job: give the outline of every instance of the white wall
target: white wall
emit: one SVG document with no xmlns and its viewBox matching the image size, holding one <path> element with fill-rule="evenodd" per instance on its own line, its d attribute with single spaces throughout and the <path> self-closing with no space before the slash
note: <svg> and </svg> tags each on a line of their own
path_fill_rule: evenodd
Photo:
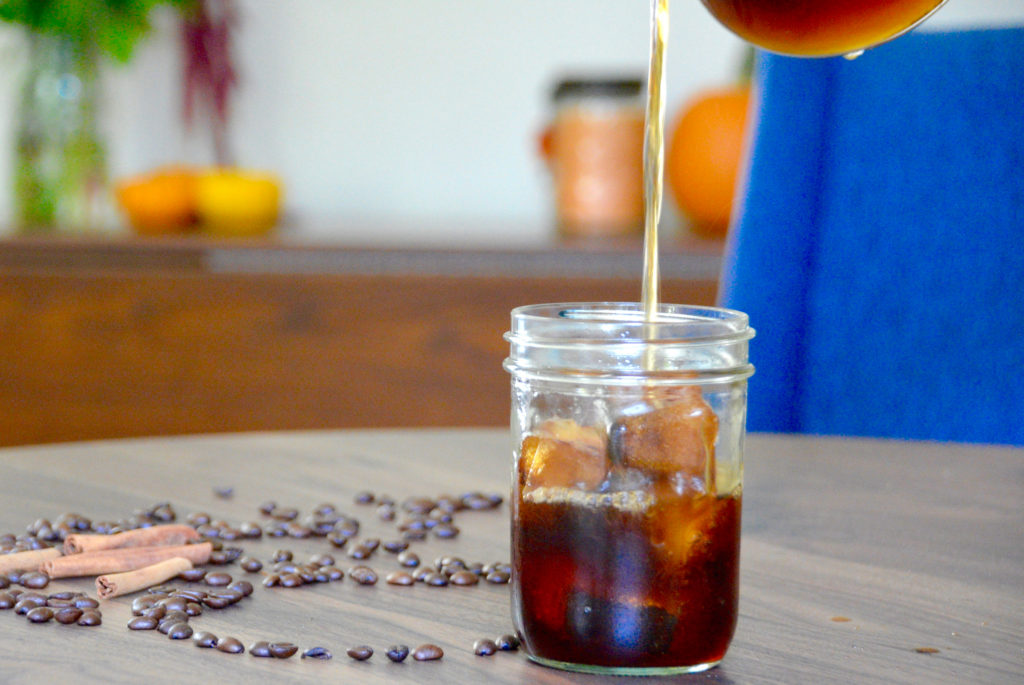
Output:
<svg viewBox="0 0 1024 685">
<path fill-rule="evenodd" d="M 365 242 L 409 237 L 412 228 L 428 241 L 472 238 L 499 242 L 543 236 L 549 231 L 547 182 L 535 152 L 535 137 L 547 114 L 547 94 L 554 79 L 568 71 L 646 74 L 650 3 L 632 0 L 238 0 L 241 17 L 236 55 L 241 82 L 233 120 L 232 146 L 241 165 L 277 170 L 286 183 L 288 217 L 299 234 Z M 180 58 L 172 17 L 161 15 L 156 30 L 130 66 L 110 69 L 106 117 L 111 169 L 115 176 L 142 171 L 161 163 L 209 161 L 208 145 L 199 136 L 186 137 L 180 122 Z M 668 71 L 670 117 L 696 90 L 729 82 L 738 68 L 744 46 L 712 20 L 695 0 L 673 2 Z M 8 27 L 0 31 L 0 151 L 0 224 L 10 218 L 10 137 L 21 50 L 20 38 Z M 1024 22 L 1022 0 L 953 0 L 932 21 L 937 28 L 970 23 Z M 505 235 L 492 233 L 504 225 Z"/>
</svg>

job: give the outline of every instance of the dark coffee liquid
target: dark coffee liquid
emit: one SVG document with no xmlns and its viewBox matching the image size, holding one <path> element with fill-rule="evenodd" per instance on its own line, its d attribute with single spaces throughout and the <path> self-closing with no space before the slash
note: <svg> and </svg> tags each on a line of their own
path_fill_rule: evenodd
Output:
<svg viewBox="0 0 1024 685">
<path fill-rule="evenodd" d="M 918 23 L 941 5 L 944 0 L 701 0 L 711 13 L 724 25 L 743 39 L 774 52 L 802 56 L 818 56 L 855 53 L 892 38 Z"/>
<path fill-rule="evenodd" d="M 741 501 L 740 497 L 676 496 L 663 491 L 656 494 L 655 503 L 644 509 L 562 502 L 536 502 L 519 497 L 513 537 L 513 565 L 519 581 L 514 588 L 514 613 L 529 654 L 552 661 L 610 667 L 669 668 L 714 663 L 723 658 L 736 626 L 739 583 L 739 542 Z"/>
</svg>

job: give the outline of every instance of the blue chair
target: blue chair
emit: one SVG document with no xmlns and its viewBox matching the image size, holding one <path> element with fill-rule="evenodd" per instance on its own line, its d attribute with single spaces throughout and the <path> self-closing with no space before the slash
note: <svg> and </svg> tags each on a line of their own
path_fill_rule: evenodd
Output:
<svg viewBox="0 0 1024 685">
<path fill-rule="evenodd" d="M 1024 28 L 935 33 L 914 32 L 854 59 L 805 60 L 769 55 L 760 55 L 755 82 L 758 102 L 748 170 L 726 251 L 721 304 L 748 312 L 758 335 L 751 344 L 751 358 L 758 370 L 749 385 L 749 429 L 757 431 L 798 432 L 1024 445 Z"/>
</svg>

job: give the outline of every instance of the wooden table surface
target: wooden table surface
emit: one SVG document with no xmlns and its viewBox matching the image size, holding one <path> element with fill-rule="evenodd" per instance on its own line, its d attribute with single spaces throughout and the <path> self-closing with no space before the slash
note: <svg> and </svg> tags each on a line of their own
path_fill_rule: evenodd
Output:
<svg viewBox="0 0 1024 685">
<path fill-rule="evenodd" d="M 845 682 L 930 683 L 1024 683 L 1024 449 L 944 444 L 757 435 L 748 438 L 742 562 L 741 618 L 732 647 L 721 666 L 707 673 L 663 680 L 677 682 L 764 683 Z M 472 642 L 510 631 L 508 586 L 430 587 L 362 586 L 346 581 L 287 590 L 257 587 L 253 596 L 240 604 L 193 619 L 194 628 L 237 637 L 247 644 L 262 638 L 325 646 L 335 654 L 331 661 L 261 659 L 194 648 L 190 641 L 173 642 L 160 633 L 127 631 L 131 596 L 103 602 L 103 625 L 93 628 L 30 623 L 12 611 L 0 611 L 0 681 L 7 683 L 72 682 L 310 682 L 593 683 L 637 681 L 558 672 L 531 664 L 521 652 L 474 657 Z M 509 443 L 503 430 L 413 430 L 301 432 L 129 440 L 0 449 L 0 532 L 21 532 L 36 519 L 73 511 L 98 520 L 118 519 L 160 502 L 171 502 L 180 519 L 200 510 L 235 524 L 260 519 L 258 504 L 269 500 L 307 512 L 328 501 L 362 520 L 364 534 L 394 538 L 394 524 L 378 521 L 371 508 L 354 504 L 353 497 L 361 489 L 403 498 L 473 490 L 507 492 L 509 477 Z M 447 553 L 487 562 L 508 559 L 508 504 L 495 511 L 458 513 L 459 538 L 417 543 L 425 561 Z M 298 558 L 332 550 L 325 540 L 276 538 L 238 544 L 266 562 L 275 549 L 292 549 Z M 440 662 L 390 663 L 383 654 L 389 644 L 436 642 L 446 651 Z M 348 647 L 366 643 L 377 651 L 368 662 L 354 662 L 344 654 Z M 52 581 L 46 592 L 68 589 L 95 591 L 90 580 Z M 379 551 L 369 563 L 383 573 L 399 567 L 391 555 Z M 230 500 L 215 496 L 217 485 L 235 488 Z M 236 578 L 258 579 L 234 565 L 226 567 Z"/>
</svg>

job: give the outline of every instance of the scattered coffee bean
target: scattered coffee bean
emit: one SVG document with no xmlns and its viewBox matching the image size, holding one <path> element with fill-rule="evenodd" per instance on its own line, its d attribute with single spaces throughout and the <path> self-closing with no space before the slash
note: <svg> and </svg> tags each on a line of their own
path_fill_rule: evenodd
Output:
<svg viewBox="0 0 1024 685">
<path fill-rule="evenodd" d="M 396 517 L 396 512 L 394 507 L 390 505 L 379 505 L 376 511 L 378 518 L 383 521 L 393 521 Z"/>
<path fill-rule="evenodd" d="M 234 582 L 227 587 L 228 590 L 240 592 L 243 597 L 249 597 L 254 591 L 252 583 L 244 580 L 240 580 Z"/>
<path fill-rule="evenodd" d="M 262 562 L 255 558 L 246 556 L 240 559 L 239 564 L 244 571 L 251 573 L 259 572 L 263 567 Z"/>
<path fill-rule="evenodd" d="M 336 563 L 335 557 L 329 554 L 316 554 L 311 557 L 309 563 L 317 567 L 332 566 Z"/>
<path fill-rule="evenodd" d="M 468 570 L 461 570 L 452 574 L 449 579 L 451 584 L 461 586 L 470 586 L 478 584 L 479 578 L 476 574 Z"/>
<path fill-rule="evenodd" d="M 12 595 L 8 592 L 0 592 L 0 610 L 4 610 L 13 608 L 15 606 L 16 602 L 15 596 Z"/>
<path fill-rule="evenodd" d="M 128 622 L 127 626 L 129 630 L 137 631 L 142 630 L 153 630 L 157 627 L 159 620 L 151 616 L 138 616 L 133 618 Z"/>
<path fill-rule="evenodd" d="M 33 608 L 26 613 L 26 617 L 30 622 L 37 623 L 44 623 L 49 621 L 53 618 L 54 614 L 53 610 L 46 606 L 38 606 Z"/>
<path fill-rule="evenodd" d="M 185 610 L 186 614 L 190 617 L 198 616 L 203 613 L 202 605 L 197 602 L 187 602 Z"/>
<path fill-rule="evenodd" d="M 260 513 L 267 515 L 271 515 L 277 507 L 276 502 L 272 501 L 268 501 L 261 504 L 258 509 L 259 509 Z"/>
<path fill-rule="evenodd" d="M 213 489 L 215 495 L 220 498 L 227 499 L 232 497 L 234 493 L 234 488 L 231 486 L 215 486 Z"/>
<path fill-rule="evenodd" d="M 286 573 L 280 576 L 280 586 L 282 587 L 291 588 L 298 587 L 304 584 L 303 580 L 297 573 Z"/>
<path fill-rule="evenodd" d="M 405 571 L 395 571 L 388 573 L 385 579 L 387 583 L 392 585 L 407 586 L 414 584 L 415 580 L 411 574 Z"/>
<path fill-rule="evenodd" d="M 510 579 L 510 575 L 502 571 L 492 571 L 485 576 L 485 580 L 489 583 L 496 584 L 507 584 Z"/>
<path fill-rule="evenodd" d="M 232 583 L 233 579 L 231 575 L 225 572 L 210 572 L 205 575 L 204 581 L 208 586 L 221 587 L 226 586 Z"/>
<path fill-rule="evenodd" d="M 377 573 L 371 568 L 366 566 L 355 566 L 349 569 L 348 574 L 353 580 L 362 585 L 375 585 L 378 579 Z"/>
<path fill-rule="evenodd" d="M 102 617 L 100 612 L 94 609 L 84 609 L 82 615 L 78 620 L 77 625 L 85 627 L 94 627 L 102 624 Z"/>
<path fill-rule="evenodd" d="M 447 523 L 439 523 L 433 530 L 433 534 L 437 537 L 443 539 L 450 539 L 459 535 L 460 529 L 455 525 Z"/>
<path fill-rule="evenodd" d="M 510 634 L 504 634 L 495 641 L 499 649 L 503 651 L 517 651 L 521 644 L 520 640 L 516 635 Z"/>
<path fill-rule="evenodd" d="M 200 631 L 194 633 L 192 637 L 193 643 L 200 648 L 212 648 L 218 645 L 218 639 L 216 635 L 208 631 Z"/>
<path fill-rule="evenodd" d="M 250 645 L 249 650 L 250 655 L 256 657 L 271 657 L 268 641 L 256 641 Z"/>
<path fill-rule="evenodd" d="M 293 553 L 291 550 L 283 549 L 279 549 L 274 552 L 272 556 L 271 561 L 274 563 L 292 561 L 293 559 Z"/>
<path fill-rule="evenodd" d="M 308 649 L 301 654 L 302 659 L 328 660 L 332 658 L 332 653 L 324 647 L 316 646 Z"/>
<path fill-rule="evenodd" d="M 443 587 L 449 584 L 448 578 L 444 575 L 435 571 L 428 571 L 421 581 L 430 586 L 437 587 Z"/>
<path fill-rule="evenodd" d="M 488 656 L 492 655 L 498 651 L 498 647 L 493 640 L 484 638 L 476 641 L 473 646 L 474 654 L 478 656 Z"/>
<path fill-rule="evenodd" d="M 10 586 L 10 582 L 5 574 L 0 574 L 0 590 L 6 589 Z"/>
<path fill-rule="evenodd" d="M 73 606 L 68 606 L 55 611 L 54 617 L 57 622 L 66 625 L 74 624 L 80 619 L 83 613 L 83 610 Z"/>
<path fill-rule="evenodd" d="M 187 622 L 179 622 L 170 627 L 166 634 L 170 640 L 176 640 L 187 639 L 193 636 L 194 630 Z"/>
<path fill-rule="evenodd" d="M 184 611 L 187 605 L 188 600 L 182 597 L 175 596 L 172 596 L 159 600 L 159 603 L 163 605 L 168 612 Z"/>
<path fill-rule="evenodd" d="M 402 540 L 389 540 L 382 543 L 384 550 L 393 554 L 397 554 L 407 549 L 409 545 L 408 541 Z"/>
<path fill-rule="evenodd" d="M 388 659 L 394 662 L 399 663 L 406 659 L 410 650 L 407 645 L 391 645 L 386 652 L 386 655 Z"/>
<path fill-rule="evenodd" d="M 360 560 L 364 560 L 368 558 L 373 554 L 373 550 L 362 544 L 358 544 L 358 545 L 351 547 L 348 552 L 348 556 L 353 559 Z"/>
<path fill-rule="evenodd" d="M 412 653 L 413 658 L 418 661 L 429 661 L 441 659 L 444 654 L 442 648 L 434 644 L 428 644 L 419 645 Z"/>
<path fill-rule="evenodd" d="M 206 569 L 199 567 L 184 570 L 178 576 L 183 580 L 189 582 L 201 582 L 207 574 Z"/>
<path fill-rule="evenodd" d="M 361 491 L 356 494 L 354 498 L 354 502 L 359 505 L 372 504 L 375 500 L 375 496 L 372 492 L 368 491 Z"/>
<path fill-rule="evenodd" d="M 281 521 L 291 521 L 297 518 L 299 513 L 296 508 L 289 507 L 285 508 L 275 508 L 270 515 L 275 519 Z"/>
<path fill-rule="evenodd" d="M 362 646 L 353 647 L 347 650 L 347 655 L 351 658 L 358 661 L 363 661 L 369 659 L 373 654 L 373 648 L 367 645 L 360 645 Z"/>
<path fill-rule="evenodd" d="M 407 568 L 414 568 L 419 566 L 421 562 L 419 556 L 414 552 L 406 550 L 398 554 L 397 560 L 400 565 Z"/>
<path fill-rule="evenodd" d="M 216 641 L 216 650 L 223 652 L 233 654 L 243 653 L 245 649 L 242 643 L 237 639 L 233 637 L 226 637 Z"/>
<path fill-rule="evenodd" d="M 262 537 L 263 531 L 260 525 L 256 522 L 248 521 L 250 522 L 244 522 L 239 526 L 239 530 L 242 536 L 248 539 L 258 539 Z"/>
<path fill-rule="evenodd" d="M 22 587 L 33 589 L 41 589 L 47 587 L 50 581 L 49 575 L 40 571 L 29 571 L 22 575 L 19 582 Z"/>
<path fill-rule="evenodd" d="M 296 644 L 285 642 L 274 642 L 269 644 L 268 649 L 271 655 L 276 658 L 283 659 L 290 658 L 299 650 Z"/>
<path fill-rule="evenodd" d="M 90 609 L 95 609 L 99 607 L 99 602 L 94 598 L 83 596 L 74 599 L 74 606 L 83 610 Z"/>
<path fill-rule="evenodd" d="M 159 621 L 165 617 L 167 610 L 163 604 L 156 604 L 140 611 L 137 615 L 151 617 Z"/>
</svg>

